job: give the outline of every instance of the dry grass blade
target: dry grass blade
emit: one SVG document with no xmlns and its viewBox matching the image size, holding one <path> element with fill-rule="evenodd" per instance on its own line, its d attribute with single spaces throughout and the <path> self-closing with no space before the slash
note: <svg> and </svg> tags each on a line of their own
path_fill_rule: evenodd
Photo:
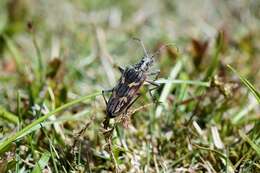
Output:
<svg viewBox="0 0 260 173">
<path fill-rule="evenodd" d="M 107 78 L 108 79 L 111 86 L 112 86 L 116 83 L 114 71 L 113 73 L 113 61 L 112 57 L 107 50 L 106 45 L 106 40 L 105 33 L 101 28 L 97 28 L 96 31 L 96 36 L 99 49 L 99 55 L 102 65 L 104 68 L 104 72 L 106 72 Z"/>
</svg>

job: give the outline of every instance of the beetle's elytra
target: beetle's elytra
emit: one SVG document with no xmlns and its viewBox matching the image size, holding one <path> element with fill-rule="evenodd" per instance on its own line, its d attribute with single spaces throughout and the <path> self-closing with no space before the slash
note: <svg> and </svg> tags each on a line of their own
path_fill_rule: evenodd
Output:
<svg viewBox="0 0 260 173">
<path fill-rule="evenodd" d="M 141 40 L 137 39 L 139 40 L 143 48 L 145 55 L 141 60 L 141 61 L 136 64 L 132 66 L 130 66 L 125 69 L 119 67 L 120 73 L 121 71 L 121 76 L 116 86 L 110 90 L 102 91 L 103 96 L 106 103 L 106 121 L 104 122 L 104 126 L 106 129 L 109 123 L 109 119 L 117 116 L 121 114 L 126 114 L 128 110 L 131 106 L 139 97 L 140 96 L 139 91 L 143 84 L 146 82 L 153 85 L 159 87 L 157 86 L 159 85 L 154 82 L 147 79 L 148 76 L 153 75 L 158 75 L 160 71 L 153 72 L 149 72 L 150 67 L 153 65 L 154 59 L 154 55 L 149 56 Z M 111 92 L 111 96 L 110 97 L 107 101 L 104 95 L 105 92 Z"/>
<path fill-rule="evenodd" d="M 136 95 L 139 89 L 143 84 L 146 78 L 146 77 L 143 73 L 143 72 L 135 70 L 134 68 L 129 68 L 125 69 L 120 79 L 118 84 L 113 88 L 112 94 L 108 101 L 106 112 L 109 117 L 112 118 L 122 113 L 127 107 L 131 102 Z"/>
</svg>

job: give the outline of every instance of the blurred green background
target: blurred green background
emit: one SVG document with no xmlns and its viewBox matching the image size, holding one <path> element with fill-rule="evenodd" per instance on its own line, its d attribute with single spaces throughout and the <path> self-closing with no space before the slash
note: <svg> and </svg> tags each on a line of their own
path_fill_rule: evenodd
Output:
<svg viewBox="0 0 260 173">
<path fill-rule="evenodd" d="M 120 172 L 260 172 L 259 151 L 260 112 L 257 91 L 260 87 L 260 9 L 260 0 L 197 0 L 193 1 L 157 0 L 144 1 L 90 0 L 0 0 L 0 142 L 2 143 L 9 137 L 48 112 L 52 111 L 76 98 L 113 87 L 120 76 L 114 65 L 126 66 L 138 62 L 144 54 L 140 45 L 131 38 L 136 37 L 142 39 L 150 53 L 155 52 L 162 45 L 170 43 L 176 45 L 162 50 L 153 69 L 161 69 L 160 78 L 166 79 L 170 78 L 180 80 L 178 84 L 167 82 L 154 92 L 163 105 L 147 105 L 151 103 L 146 87 L 142 91 L 142 98 L 134 105 L 133 110 L 147 104 L 132 116 L 127 128 L 118 125 L 113 135 L 113 150 Z M 41 128 L 8 145 L 1 153 L 0 162 L 0 172 L 39 172 L 43 170 L 51 172 L 115 172 L 115 167 L 106 148 L 106 142 L 102 133 L 101 124 L 104 118 L 105 103 L 99 95 L 94 99 L 69 108 L 56 116 L 49 118 Z M 239 78 L 239 74 L 247 79 L 255 89 L 249 88 Z M 75 136 L 87 123 L 88 127 L 80 138 Z M 77 143 L 78 153 L 71 152 L 75 147 L 72 143 Z M 236 73 L 229 69 L 228 64 L 235 68 Z M 201 86 L 199 82 L 205 82 L 206 86 Z M 256 90 L 255 98 L 252 90 Z"/>
</svg>

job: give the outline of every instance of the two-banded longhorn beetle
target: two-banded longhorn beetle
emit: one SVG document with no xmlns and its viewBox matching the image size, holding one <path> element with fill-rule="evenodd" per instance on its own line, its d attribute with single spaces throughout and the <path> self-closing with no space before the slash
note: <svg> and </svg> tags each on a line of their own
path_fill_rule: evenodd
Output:
<svg viewBox="0 0 260 173">
<path fill-rule="evenodd" d="M 113 118 L 122 114 L 126 114 L 128 110 L 133 104 L 140 96 L 139 90 L 143 86 L 145 82 L 156 87 L 149 90 L 149 94 L 153 97 L 150 91 L 160 86 L 152 80 L 148 80 L 148 76 L 158 76 L 160 71 L 149 72 L 150 67 L 153 65 L 155 55 L 159 53 L 158 51 L 152 55 L 148 55 L 148 54 L 143 43 L 140 39 L 134 38 L 141 43 L 143 49 L 145 54 L 141 61 L 131 66 L 129 66 L 124 69 L 122 67 L 118 67 L 121 73 L 121 76 L 119 80 L 117 85 L 113 88 L 109 90 L 102 90 L 102 94 L 106 104 L 106 119 L 104 122 L 104 128 L 107 129 L 109 122 L 110 118 Z M 109 92 L 112 93 L 110 97 L 107 102 L 105 96 L 105 92 Z"/>
</svg>

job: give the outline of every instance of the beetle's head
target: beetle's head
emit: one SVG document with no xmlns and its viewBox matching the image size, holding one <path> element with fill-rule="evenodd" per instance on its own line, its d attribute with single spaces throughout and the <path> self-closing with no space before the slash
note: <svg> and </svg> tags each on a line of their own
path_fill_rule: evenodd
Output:
<svg viewBox="0 0 260 173">
<path fill-rule="evenodd" d="M 138 69 L 142 71 L 146 71 L 153 65 L 154 59 L 151 57 L 149 57 L 145 56 L 145 58 L 144 56 L 140 62 L 139 62 L 137 66 L 138 66 Z"/>
<path fill-rule="evenodd" d="M 144 53 L 145 56 L 144 56 L 140 62 L 135 65 L 135 69 L 138 70 L 144 71 L 148 71 L 149 69 L 152 65 L 154 61 L 154 57 L 158 55 L 161 51 L 163 49 L 173 44 L 162 45 L 154 54 L 150 55 L 148 53 L 142 41 L 138 38 L 132 38 L 135 40 L 139 41 L 143 49 Z"/>
</svg>

